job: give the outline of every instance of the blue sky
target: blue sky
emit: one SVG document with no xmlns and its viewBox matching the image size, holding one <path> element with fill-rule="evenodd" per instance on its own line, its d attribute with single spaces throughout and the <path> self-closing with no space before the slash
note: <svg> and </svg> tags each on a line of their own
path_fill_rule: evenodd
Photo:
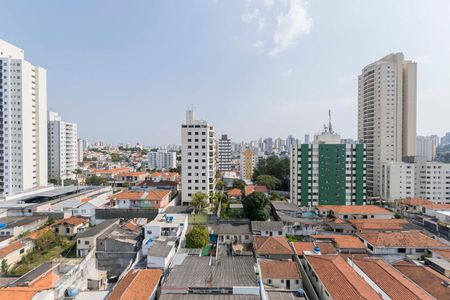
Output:
<svg viewBox="0 0 450 300">
<path fill-rule="evenodd" d="M 3 14 L 0 20 L 0 38 L 24 49 L 27 60 L 48 70 L 49 109 L 59 112 L 65 120 L 79 123 L 79 136 L 92 141 L 99 138 L 111 143 L 140 141 L 149 146 L 180 142 L 180 125 L 183 121 L 185 110 L 193 105 L 198 115 L 215 125 L 218 134 L 227 133 L 236 141 L 255 139 L 261 136 L 284 137 L 290 134 L 300 137 L 320 131 L 327 118 L 327 109 L 333 109 L 334 129 L 346 137 L 357 137 L 357 75 L 364 66 L 388 53 L 402 51 L 406 58 L 418 60 L 418 134 L 442 134 L 450 129 L 448 118 L 450 107 L 450 1 L 404 1 L 318 0 L 246 0 L 88 1 L 26 1 L 1 1 Z"/>
</svg>

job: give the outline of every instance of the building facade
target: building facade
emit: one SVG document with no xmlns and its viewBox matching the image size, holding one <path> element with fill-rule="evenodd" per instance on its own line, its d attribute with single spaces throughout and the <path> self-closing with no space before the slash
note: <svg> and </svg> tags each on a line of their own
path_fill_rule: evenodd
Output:
<svg viewBox="0 0 450 300">
<path fill-rule="evenodd" d="M 149 152 L 148 156 L 149 162 L 149 168 L 152 169 L 156 169 L 160 170 L 167 169 L 167 170 L 176 168 L 176 152 L 169 151 L 165 149 L 160 149 L 158 150 Z"/>
<path fill-rule="evenodd" d="M 61 117 L 55 112 L 48 112 L 48 162 L 49 178 L 59 181 L 67 179 L 74 179 L 75 177 L 74 171 L 77 169 L 78 161 L 78 149 L 77 124 L 62 121 Z"/>
<path fill-rule="evenodd" d="M 78 139 L 77 142 L 77 153 L 78 151 L 77 157 L 77 161 L 79 162 L 83 162 L 84 156 L 85 151 L 87 151 L 87 141 L 82 139 Z"/>
<path fill-rule="evenodd" d="M 218 141 L 218 163 L 219 161 L 218 170 L 222 172 L 233 170 L 232 169 L 232 148 L 231 141 L 228 137 L 228 136 L 224 134 L 221 137 Z"/>
<path fill-rule="evenodd" d="M 182 204 L 187 205 L 192 200 L 192 196 L 197 192 L 201 192 L 209 195 L 215 190 L 216 160 L 216 144 L 214 127 L 203 120 L 196 119 L 194 110 L 188 110 L 186 113 L 186 122 L 181 126 L 182 148 Z"/>
<path fill-rule="evenodd" d="M 48 177 L 47 162 L 47 97 L 46 70 L 32 64 L 24 59 L 24 51 L 19 48 L 0 39 L 0 120 L 0 195 L 5 196 L 13 195 L 27 190 L 46 186 Z"/>
<path fill-rule="evenodd" d="M 385 200 L 392 201 L 399 199 L 403 199 L 413 197 L 415 196 L 415 171 L 414 164 L 410 163 L 400 162 L 386 162 L 381 165 L 381 188 L 380 192 L 381 197 Z"/>
<path fill-rule="evenodd" d="M 333 205 L 357 205 L 364 204 L 366 200 L 366 150 L 364 144 L 341 144 L 339 135 L 334 133 L 330 130 L 315 136 L 314 143 L 308 144 L 294 145 L 292 149 L 290 162 L 291 166 L 291 178 L 290 198 L 292 202 L 300 206 Z"/>
<path fill-rule="evenodd" d="M 248 181 L 252 180 L 253 172 L 253 171 L 256 166 L 257 162 L 257 157 L 252 149 L 248 148 L 247 149 L 240 153 L 240 178 L 245 181 L 246 180 Z"/>
<path fill-rule="evenodd" d="M 439 143 L 439 137 L 436 135 L 433 135 L 429 136 L 417 136 L 416 141 L 416 155 L 425 157 L 427 161 L 432 161 L 435 159 L 436 155 L 436 148 L 438 147 Z"/>
<path fill-rule="evenodd" d="M 381 164 L 384 162 L 401 161 L 404 156 L 416 156 L 416 117 L 417 63 L 410 61 L 405 61 L 402 52 L 388 55 L 364 68 L 358 78 L 358 139 L 367 146 L 367 188 L 369 195 L 380 195 Z"/>
</svg>

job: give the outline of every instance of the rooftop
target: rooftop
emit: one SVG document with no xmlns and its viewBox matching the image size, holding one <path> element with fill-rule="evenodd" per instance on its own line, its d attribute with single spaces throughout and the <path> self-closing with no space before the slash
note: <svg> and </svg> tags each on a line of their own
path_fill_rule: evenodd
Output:
<svg viewBox="0 0 450 300">
<path fill-rule="evenodd" d="M 25 246 L 23 242 L 24 241 L 19 240 L 17 241 L 15 241 L 6 246 L 2 248 L 0 248 L 0 260 L 2 259 L 9 254 L 15 251 L 24 247 Z"/>
<path fill-rule="evenodd" d="M 170 191 L 166 190 L 161 190 L 139 191 L 132 191 L 126 190 L 112 196 L 111 195 L 111 199 L 116 200 L 139 200 L 160 201 L 162 200 L 170 194 Z"/>
<path fill-rule="evenodd" d="M 271 222 L 265 221 L 252 221 L 251 223 L 251 227 L 253 232 L 256 231 L 283 231 L 284 226 L 282 221 L 269 221 Z"/>
<path fill-rule="evenodd" d="M 364 258 L 355 258 L 351 261 L 368 276 L 373 281 L 393 300 L 412 299 L 418 299 L 429 300 L 434 299 L 429 294 L 410 280 L 400 272 L 383 260 L 382 259 Z"/>
<path fill-rule="evenodd" d="M 259 260 L 259 265 L 261 270 L 261 274 L 263 279 L 301 279 L 300 271 L 297 262 L 291 261 L 264 260 Z"/>
<path fill-rule="evenodd" d="M 306 259 L 315 273 L 322 282 L 329 293 L 332 299 L 336 300 L 361 299 L 373 300 L 378 299 L 382 299 L 366 282 L 361 276 L 357 274 L 341 256 L 311 255 L 306 255 Z"/>
<path fill-rule="evenodd" d="M 222 295 L 216 294 L 164 294 L 160 295 L 159 300 L 180 300 L 181 298 L 184 300 L 257 300 L 261 298 L 257 295 L 248 295 L 226 294 L 220 294 Z"/>
<path fill-rule="evenodd" d="M 102 233 L 107 229 L 114 224 L 118 223 L 119 220 L 117 219 L 108 219 L 110 220 L 105 220 L 97 225 L 83 232 L 77 234 L 77 238 L 84 238 L 93 237 L 98 235 Z"/>
<path fill-rule="evenodd" d="M 357 219 L 348 221 L 354 226 L 356 230 L 360 231 L 369 230 L 403 230 L 410 223 L 404 219 Z"/>
<path fill-rule="evenodd" d="M 210 265 L 210 257 L 192 256 L 187 256 L 184 260 L 181 265 L 176 265 L 172 270 L 163 286 L 164 289 L 187 287 L 231 287 L 238 286 L 242 287 L 249 286 L 255 287 L 258 285 L 255 270 L 255 262 L 253 257 L 247 256 L 232 256 L 222 257 L 218 260 L 216 265 Z"/>
<path fill-rule="evenodd" d="M 320 211 L 333 211 L 335 215 L 336 214 L 360 214 L 381 215 L 392 215 L 394 214 L 390 211 L 381 207 L 373 205 L 341 205 L 343 206 L 335 205 L 321 205 L 316 207 Z"/>
<path fill-rule="evenodd" d="M 250 227 L 248 223 L 244 224 L 226 223 L 220 223 L 218 224 L 213 224 L 212 229 L 213 233 L 221 235 L 228 234 L 238 234 L 240 235 L 245 234 L 249 235 L 251 234 Z"/>
<path fill-rule="evenodd" d="M 260 255 L 280 254 L 285 255 L 294 254 L 294 252 L 291 248 L 287 239 L 283 237 L 261 236 L 253 236 L 256 253 Z"/>
<path fill-rule="evenodd" d="M 82 217 L 78 216 L 72 216 L 66 219 L 62 219 L 57 221 L 52 225 L 68 225 L 77 226 L 77 225 L 89 223 L 89 219 L 87 218 Z"/>
<path fill-rule="evenodd" d="M 417 248 L 446 248 L 449 247 L 439 241 L 429 237 L 419 231 L 400 231 L 398 232 L 368 232 L 360 233 L 359 236 L 366 241 L 376 247 L 384 247 Z"/>
<path fill-rule="evenodd" d="M 241 197 L 242 195 L 242 191 L 240 189 L 234 188 L 232 189 L 231 189 L 226 192 L 229 197 Z"/>
<path fill-rule="evenodd" d="M 275 210 L 279 210 L 295 212 L 302 212 L 301 208 L 293 203 L 281 201 L 270 201 L 271 204 Z"/>
<path fill-rule="evenodd" d="M 303 251 L 313 251 L 315 246 L 313 242 L 293 242 L 292 244 L 297 255 L 302 255 L 303 253 Z"/>
<path fill-rule="evenodd" d="M 140 300 L 146 300 L 151 298 L 151 296 L 156 289 L 159 284 L 160 279 L 162 275 L 162 271 L 158 269 L 132 269 L 118 282 L 109 296 L 107 300 L 123 300 L 127 299 Z"/>
<path fill-rule="evenodd" d="M 248 185 L 246 186 L 245 187 L 245 195 L 249 195 L 255 192 L 267 193 L 268 191 L 267 187 L 262 185 Z"/>
<path fill-rule="evenodd" d="M 419 206 L 429 204 L 433 203 L 432 202 L 428 200 L 420 198 L 406 198 L 408 199 L 403 199 L 399 201 L 399 204 L 407 205 L 412 206 Z"/>
<path fill-rule="evenodd" d="M 161 213 L 156 216 L 156 218 L 144 226 L 152 226 L 171 227 L 177 227 L 186 222 L 187 215 L 185 214 L 173 214 Z M 172 217 L 171 221 L 168 220 Z"/>
<path fill-rule="evenodd" d="M 176 237 L 160 237 L 160 238 L 153 241 L 153 245 L 148 249 L 147 256 L 160 257 L 167 257 L 172 249 L 173 249 L 175 245 Z"/>
<path fill-rule="evenodd" d="M 311 235 L 311 237 L 317 240 L 332 240 L 335 244 L 337 248 L 346 249 L 364 249 L 366 248 L 363 242 L 358 238 L 354 236 L 346 235 Z"/>
<path fill-rule="evenodd" d="M 6 226 L 1 229 L 9 228 L 18 227 L 30 224 L 40 220 L 48 218 L 45 216 L 29 216 L 23 217 L 9 216 L 7 217 L 0 218 L 0 224 L 4 224 L 4 226 Z"/>
<path fill-rule="evenodd" d="M 136 185 L 136 186 L 141 187 L 151 187 L 166 186 L 170 186 L 174 187 L 178 186 L 179 183 L 175 181 L 162 181 L 164 180 L 159 181 L 145 180 Z"/>
</svg>

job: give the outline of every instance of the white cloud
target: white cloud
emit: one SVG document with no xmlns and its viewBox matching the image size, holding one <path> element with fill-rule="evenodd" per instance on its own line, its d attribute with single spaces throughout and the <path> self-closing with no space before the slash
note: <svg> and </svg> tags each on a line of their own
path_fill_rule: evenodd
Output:
<svg viewBox="0 0 450 300">
<path fill-rule="evenodd" d="M 290 69 L 286 70 L 285 72 L 283 72 L 282 76 L 285 77 L 289 77 L 291 76 L 293 71 L 292 69 Z"/>
<path fill-rule="evenodd" d="M 257 48 L 261 48 L 264 44 L 264 42 L 260 40 L 256 41 L 254 44 L 253 42 L 253 47 Z"/>
<path fill-rule="evenodd" d="M 258 7 L 257 9 L 256 7 L 252 12 L 248 12 L 242 15 L 241 18 L 242 22 L 246 23 L 250 23 L 257 18 L 259 11 Z"/>
<path fill-rule="evenodd" d="M 277 26 L 275 30 L 273 35 L 274 47 L 270 50 L 269 55 L 276 55 L 285 50 L 289 47 L 303 34 L 309 34 L 312 24 L 312 19 L 308 15 L 306 7 L 306 2 L 302 0 L 291 0 L 290 3 L 288 12 L 285 14 L 281 14 L 277 16 Z"/>
<path fill-rule="evenodd" d="M 259 40 L 264 40 L 268 50 L 267 54 L 274 56 L 286 50 L 298 40 L 301 36 L 309 33 L 312 25 L 312 18 L 308 17 L 307 4 L 306 0 L 266 0 L 262 1 L 246 1 L 246 12 L 241 15 L 242 22 L 248 24 L 253 23 L 257 30 Z"/>
</svg>

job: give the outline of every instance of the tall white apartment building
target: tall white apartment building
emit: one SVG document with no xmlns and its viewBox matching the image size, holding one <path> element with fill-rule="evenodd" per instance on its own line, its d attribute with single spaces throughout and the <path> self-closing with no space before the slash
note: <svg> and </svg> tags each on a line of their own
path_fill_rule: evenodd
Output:
<svg viewBox="0 0 450 300">
<path fill-rule="evenodd" d="M 391 201 L 399 199 L 403 199 L 411 197 L 415 197 L 415 168 L 413 163 L 399 162 L 384 162 L 381 167 L 381 197 L 386 200 Z"/>
<path fill-rule="evenodd" d="M 82 139 L 78 139 L 77 144 L 77 153 L 78 151 L 77 160 L 79 162 L 83 162 L 84 156 L 85 151 L 87 151 L 87 141 Z"/>
<path fill-rule="evenodd" d="M 61 117 L 55 112 L 48 112 L 48 162 L 49 178 L 55 179 L 59 182 L 68 179 L 74 179 L 75 177 L 74 171 L 77 169 L 78 159 L 78 147 L 77 128 L 77 124 L 62 121 Z"/>
<path fill-rule="evenodd" d="M 416 156 L 416 91 L 417 63 L 410 61 L 405 61 L 402 52 L 388 55 L 364 68 L 358 78 L 358 139 L 367 146 L 367 189 L 369 195 L 380 195 L 381 163 L 401 161 L 404 156 Z"/>
<path fill-rule="evenodd" d="M 152 151 L 148 153 L 149 167 L 151 169 L 156 169 L 160 170 L 165 169 L 171 169 L 176 168 L 176 152 L 165 150 L 167 149 L 159 149 L 156 151 Z"/>
<path fill-rule="evenodd" d="M 32 64 L 24 59 L 24 51 L 19 48 L 0 39 L 0 174 L 0 195 L 9 196 L 29 190 L 38 188 L 47 185 L 47 95 L 46 70 Z"/>
<path fill-rule="evenodd" d="M 227 135 L 223 134 L 221 137 L 218 141 L 218 161 L 219 163 L 218 170 L 222 172 L 229 171 L 233 170 L 232 169 L 232 148 L 231 139 L 229 139 Z"/>
<path fill-rule="evenodd" d="M 194 110 L 188 110 L 186 113 L 186 122 L 181 127 L 182 149 L 182 205 L 188 205 L 191 200 L 193 195 L 197 192 L 201 192 L 208 195 L 215 191 L 216 158 L 216 145 L 214 127 L 203 120 L 196 119 Z"/>
<path fill-rule="evenodd" d="M 436 135 L 433 135 L 429 136 L 417 136 L 416 141 L 416 151 L 417 156 L 422 156 L 426 158 L 426 160 L 431 161 L 435 159 L 436 155 L 436 148 L 438 147 L 439 143 L 439 137 Z"/>
</svg>

